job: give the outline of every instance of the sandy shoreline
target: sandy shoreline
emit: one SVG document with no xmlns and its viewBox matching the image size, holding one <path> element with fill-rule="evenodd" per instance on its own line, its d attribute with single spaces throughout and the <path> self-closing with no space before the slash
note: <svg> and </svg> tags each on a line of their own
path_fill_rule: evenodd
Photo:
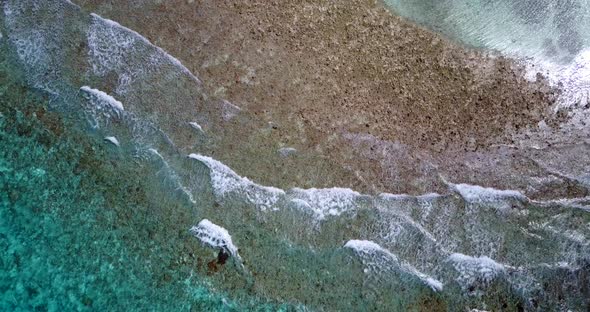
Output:
<svg viewBox="0 0 590 312">
<path fill-rule="evenodd" d="M 364 0 L 334 1 L 216 1 L 212 0 L 119 2 L 76 0 L 84 9 L 114 20 L 138 32 L 176 57 L 203 81 L 207 94 L 220 100 L 225 99 L 241 108 L 241 115 L 251 123 L 227 122 L 222 129 L 208 129 L 216 135 L 216 142 L 209 152 L 241 174 L 263 184 L 281 187 L 320 187 L 341 186 L 372 193 L 386 192 L 416 194 L 447 190 L 444 180 L 523 190 L 530 196 L 573 197 L 585 195 L 587 191 L 573 179 L 558 177 L 551 183 L 566 186 L 554 188 L 548 196 L 542 185 L 529 187 L 530 177 L 548 174 L 548 170 L 526 151 L 504 146 L 518 146 L 517 139 L 536 129 L 542 120 L 552 128 L 558 123 L 551 110 L 559 91 L 549 87 L 541 76 L 536 82 L 526 81 L 521 67 L 508 58 L 490 56 L 465 48 L 391 14 L 380 1 Z M 277 152 L 281 148 L 294 148 L 298 152 L 288 158 Z"/>
</svg>

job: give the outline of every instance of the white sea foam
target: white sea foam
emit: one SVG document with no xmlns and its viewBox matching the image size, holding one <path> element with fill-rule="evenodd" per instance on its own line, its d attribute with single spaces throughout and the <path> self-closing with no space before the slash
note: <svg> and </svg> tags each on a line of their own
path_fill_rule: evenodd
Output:
<svg viewBox="0 0 590 312">
<path fill-rule="evenodd" d="M 194 129 L 199 131 L 200 132 L 204 133 L 204 131 L 202 127 L 196 122 L 189 122 L 189 125 Z"/>
<path fill-rule="evenodd" d="M 410 199 L 415 197 L 408 194 L 398 194 L 384 193 L 380 193 L 378 196 L 380 199 L 396 201 Z"/>
<path fill-rule="evenodd" d="M 164 159 L 162 155 L 158 152 L 159 151 L 153 148 L 149 148 L 148 151 L 157 156 L 161 159 L 163 160 Z"/>
<path fill-rule="evenodd" d="M 537 205 L 541 206 L 550 207 L 554 205 L 557 205 L 569 208 L 573 208 L 582 210 L 590 212 L 590 197 L 583 197 L 579 198 L 564 198 L 551 200 L 541 201 L 536 200 L 531 202 Z"/>
<path fill-rule="evenodd" d="M 441 282 L 431 277 L 427 277 L 426 276 L 425 281 L 433 290 L 438 291 L 442 291 L 444 286 L 445 285 Z"/>
<path fill-rule="evenodd" d="M 90 63 L 93 69 L 93 73 L 99 76 L 105 76 L 110 70 L 121 71 L 126 64 L 126 58 L 130 52 L 134 50 L 134 46 L 141 36 L 136 33 L 121 26 L 115 22 L 105 19 L 95 14 L 92 14 L 92 21 L 88 31 L 87 37 L 90 57 Z"/>
<path fill-rule="evenodd" d="M 248 202 L 253 204 L 263 211 L 270 210 L 274 211 L 279 210 L 279 202 L 284 199 L 290 202 L 297 208 L 312 214 L 316 220 L 324 220 L 330 217 L 340 216 L 348 212 L 353 212 L 364 202 L 371 204 L 371 197 L 347 188 L 306 189 L 296 188 L 286 190 L 257 184 L 245 177 L 240 176 L 227 166 L 213 158 L 197 154 L 191 154 L 187 157 L 200 161 L 210 169 L 211 182 L 215 195 L 220 198 L 227 198 L 231 196 L 244 196 Z M 404 220 L 432 241 L 436 242 L 435 238 L 420 225 L 406 216 Z M 428 194 L 417 198 L 422 199 L 427 199 L 440 195 Z"/>
<path fill-rule="evenodd" d="M 120 146 L 120 144 L 117 138 L 112 136 L 108 136 L 104 138 L 104 140 L 109 142 L 114 145 L 118 147 Z"/>
<path fill-rule="evenodd" d="M 245 196 L 248 201 L 256 206 L 263 211 L 270 210 L 279 210 L 277 203 L 284 197 L 285 193 L 283 190 L 277 188 L 258 185 L 247 178 L 241 177 L 228 167 L 215 159 L 209 157 L 191 153 L 188 157 L 199 161 L 206 165 L 210 170 L 211 180 L 215 195 L 221 198 L 224 198 L 233 194 Z"/>
<path fill-rule="evenodd" d="M 416 196 L 407 194 L 398 194 L 384 193 L 380 193 L 378 196 L 379 198 L 387 200 L 399 200 L 412 199 L 414 198 L 420 200 L 430 200 L 441 196 L 443 196 L 437 193 L 429 193 L 421 195 Z"/>
<path fill-rule="evenodd" d="M 100 90 L 91 88 L 87 86 L 84 86 L 79 89 L 90 94 L 97 98 L 99 101 L 110 106 L 111 107 L 120 111 L 124 111 L 124 107 L 122 103 L 110 95 Z"/>
<path fill-rule="evenodd" d="M 442 291 L 443 287 L 443 283 L 419 271 L 412 266 L 399 260 L 399 258 L 388 250 L 382 247 L 378 244 L 367 240 L 350 240 L 343 246 L 346 248 L 353 249 L 360 257 L 372 257 L 379 254 L 384 255 L 391 263 L 378 263 L 375 265 L 390 265 L 392 264 L 402 271 L 417 277 L 424 283 L 435 291 Z"/>
<path fill-rule="evenodd" d="M 161 48 L 153 44 L 148 40 L 144 37 L 135 31 L 125 27 L 116 22 L 102 17 L 92 12 L 91 15 L 95 20 L 98 20 L 113 28 L 130 34 L 147 45 L 155 49 L 163 55 L 169 61 L 180 69 L 184 73 L 200 84 L 200 80 L 187 68 L 177 59 L 171 55 Z"/>
<path fill-rule="evenodd" d="M 359 253 L 370 254 L 376 252 L 382 252 L 387 254 L 392 257 L 397 259 L 397 257 L 376 243 L 366 240 L 350 240 L 345 243 L 344 247 L 352 249 Z"/>
<path fill-rule="evenodd" d="M 347 211 L 354 209 L 357 205 L 357 200 L 363 196 L 357 192 L 349 189 L 341 188 L 317 189 L 306 189 L 294 188 L 287 191 L 278 188 L 260 185 L 253 182 L 247 178 L 240 176 L 228 167 L 215 159 L 209 157 L 191 153 L 188 157 L 199 161 L 205 164 L 210 170 L 212 186 L 217 197 L 224 198 L 232 194 L 240 196 L 245 196 L 248 201 L 264 211 L 271 210 L 275 211 L 279 209 L 278 204 L 287 194 L 290 201 L 294 203 L 298 208 L 311 212 L 317 220 L 322 220 L 329 216 L 338 216 Z"/>
<path fill-rule="evenodd" d="M 475 185 L 463 184 L 449 184 L 451 188 L 459 194 L 466 202 L 493 206 L 500 211 L 506 212 L 510 210 L 513 203 L 509 200 L 515 200 L 519 202 L 523 202 L 527 200 L 527 197 L 522 194 L 521 192 L 512 190 L 500 190 L 492 188 L 488 188 Z"/>
<path fill-rule="evenodd" d="M 210 247 L 215 248 L 222 248 L 226 250 L 231 256 L 241 261 L 241 259 L 238 253 L 238 249 L 233 243 L 232 238 L 227 230 L 221 226 L 217 225 L 206 219 L 202 219 L 196 226 L 193 226 L 189 231 L 204 244 Z"/>
<path fill-rule="evenodd" d="M 463 184 L 455 184 L 451 187 L 459 193 L 462 197 L 468 201 L 476 202 L 479 201 L 493 201 L 497 200 L 501 198 L 508 198 L 527 199 L 524 195 L 518 191 L 510 190 L 500 190 L 492 188 L 488 188 L 475 185 Z"/>
<path fill-rule="evenodd" d="M 93 89 L 87 86 L 84 86 L 79 89 L 87 96 L 89 105 L 84 105 L 82 108 L 87 120 L 92 128 L 98 129 L 109 124 L 113 118 L 121 119 L 124 115 L 124 109 L 123 104 L 111 96 L 104 92 L 96 89 Z"/>
<path fill-rule="evenodd" d="M 505 266 L 485 256 L 479 257 L 473 257 L 458 253 L 454 253 L 449 256 L 448 259 L 459 274 L 457 281 L 465 288 L 466 288 L 479 282 L 485 285 L 491 282 L 499 276 L 503 275 L 506 271 Z"/>
<path fill-rule="evenodd" d="M 314 189 L 316 188 L 308 189 L 294 188 L 288 191 L 288 194 L 308 204 L 309 207 L 319 220 L 324 219 L 328 216 L 338 216 L 356 207 L 356 200 L 363 195 L 350 189 L 342 188 Z"/>
</svg>

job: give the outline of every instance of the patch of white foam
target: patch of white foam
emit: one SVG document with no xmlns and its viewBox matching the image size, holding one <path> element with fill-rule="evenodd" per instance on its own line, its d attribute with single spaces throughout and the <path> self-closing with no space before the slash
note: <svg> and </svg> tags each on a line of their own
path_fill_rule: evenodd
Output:
<svg viewBox="0 0 590 312">
<path fill-rule="evenodd" d="M 120 144 L 117 138 L 112 136 L 108 136 L 104 138 L 104 140 L 118 147 L 120 146 Z"/>
<path fill-rule="evenodd" d="M 190 229 L 190 233 L 200 240 L 204 245 L 214 248 L 222 248 L 226 250 L 231 256 L 241 261 L 241 258 L 238 253 L 238 248 L 235 246 L 229 233 L 226 229 L 220 226 L 213 223 L 207 219 L 203 219 L 195 226 Z"/>
<path fill-rule="evenodd" d="M 356 207 L 356 200 L 363 196 L 357 192 L 349 189 L 341 188 L 317 189 L 306 189 L 294 188 L 286 192 L 278 188 L 260 185 L 253 182 L 248 178 L 240 176 L 228 167 L 220 162 L 210 157 L 194 154 L 190 154 L 188 157 L 199 161 L 205 164 L 210 170 L 211 182 L 216 196 L 222 198 L 226 198 L 231 195 L 245 196 L 248 201 L 256 206 L 263 211 L 271 210 L 274 211 L 279 210 L 278 203 L 288 195 L 290 201 L 294 203 L 300 209 L 311 212 L 317 220 L 322 220 L 329 216 L 338 216 Z"/>
<path fill-rule="evenodd" d="M 191 154 L 187 157 L 200 161 L 210 169 L 211 182 L 216 197 L 228 199 L 232 196 L 243 196 L 249 202 L 263 211 L 279 211 L 279 201 L 286 200 L 292 203 L 294 207 L 313 215 L 315 219 L 321 221 L 331 217 L 336 217 L 355 210 L 366 200 L 370 204 L 372 198 L 368 196 L 347 188 L 306 189 L 294 188 L 286 191 L 281 189 L 257 184 L 245 177 L 240 176 L 227 166 L 213 158 L 197 154 Z M 419 224 L 404 216 L 404 221 L 417 230 L 426 237 L 436 243 L 436 239 Z M 415 198 L 425 199 L 440 195 L 434 194 L 429 194 Z"/>
<path fill-rule="evenodd" d="M 297 208 L 304 211 L 311 211 L 313 210 L 310 204 L 308 203 L 304 200 L 297 198 L 292 198 L 290 202 L 294 204 L 296 208 Z"/>
<path fill-rule="evenodd" d="M 492 188 L 488 188 L 475 185 L 463 184 L 449 184 L 451 188 L 459 194 L 466 202 L 490 205 L 502 211 L 507 211 L 512 207 L 511 203 L 506 200 L 511 199 L 524 202 L 528 198 L 521 193 L 522 192 L 511 190 L 500 190 Z"/>
<path fill-rule="evenodd" d="M 318 219 L 322 220 L 329 216 L 338 216 L 356 207 L 356 200 L 363 195 L 348 188 L 308 189 L 293 188 L 288 193 L 297 199 L 305 202 Z"/>
<path fill-rule="evenodd" d="M 271 210 L 275 211 L 279 209 L 277 204 L 285 195 L 284 191 L 277 188 L 258 185 L 247 178 L 241 177 L 228 167 L 220 162 L 210 157 L 190 153 L 189 158 L 197 160 L 209 167 L 212 185 L 215 195 L 221 198 L 225 198 L 233 194 L 245 196 L 248 201 L 256 206 L 263 211 Z"/>
<path fill-rule="evenodd" d="M 79 89 L 81 90 L 96 97 L 99 101 L 108 105 L 111 107 L 120 111 L 124 111 L 124 108 L 122 103 L 110 95 L 100 90 L 91 88 L 87 86 L 84 86 Z"/>
<path fill-rule="evenodd" d="M 429 193 L 417 196 L 406 194 L 399 194 L 383 193 L 379 193 L 378 197 L 385 200 L 401 200 L 412 199 L 414 198 L 420 200 L 431 200 L 441 196 L 443 196 L 437 193 Z"/>
<path fill-rule="evenodd" d="M 412 266 L 399 260 L 397 256 L 390 252 L 390 251 L 371 241 L 365 240 L 350 240 L 343 246 L 346 248 L 352 249 L 359 255 L 363 257 L 371 257 L 376 254 L 380 254 L 384 255 L 404 272 L 415 276 L 435 291 L 442 291 L 443 287 L 443 283 L 419 271 Z M 377 264 L 378 265 L 387 265 L 387 263 Z"/>
<path fill-rule="evenodd" d="M 506 272 L 505 266 L 485 256 L 479 257 L 473 257 L 458 253 L 454 253 L 449 256 L 448 259 L 459 274 L 457 281 L 465 288 L 478 283 L 488 284 L 498 277 L 502 275 Z"/>
<path fill-rule="evenodd" d="M 153 154 L 157 156 L 161 159 L 164 160 L 163 156 L 158 152 L 159 151 L 153 148 L 149 148 L 148 151 Z"/>
<path fill-rule="evenodd" d="M 444 286 L 445 285 L 441 282 L 431 277 L 427 277 L 425 280 L 425 281 L 433 290 L 438 291 L 442 291 Z"/>
<path fill-rule="evenodd" d="M 199 131 L 200 132 L 204 133 L 204 131 L 202 127 L 196 122 L 189 122 L 189 125 L 194 129 Z"/>
<path fill-rule="evenodd" d="M 375 252 L 381 252 L 385 253 L 389 255 L 393 258 L 397 259 L 397 257 L 376 243 L 366 240 L 350 240 L 345 243 L 344 247 L 347 248 L 352 249 L 358 253 L 367 254 L 371 254 Z"/>
<path fill-rule="evenodd" d="M 90 58 L 89 60 L 95 75 L 101 76 L 105 75 L 112 70 L 120 72 L 125 65 L 127 54 L 136 49 L 134 46 L 141 37 L 139 34 L 127 29 L 112 21 L 103 18 L 95 14 L 92 14 L 92 21 L 87 34 L 87 38 Z"/>
<path fill-rule="evenodd" d="M 463 184 L 452 184 L 453 189 L 459 193 L 466 200 L 475 202 L 480 201 L 494 201 L 500 198 L 510 198 L 527 199 L 524 195 L 518 191 L 510 190 L 500 190 L 492 188 L 488 188 L 475 185 Z"/>
</svg>

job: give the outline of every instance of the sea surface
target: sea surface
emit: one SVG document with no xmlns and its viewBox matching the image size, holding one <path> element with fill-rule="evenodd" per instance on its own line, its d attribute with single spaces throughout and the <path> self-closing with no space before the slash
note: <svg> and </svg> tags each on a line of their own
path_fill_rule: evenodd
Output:
<svg viewBox="0 0 590 312">
<path fill-rule="evenodd" d="M 255 182 L 217 160 L 214 137 L 206 132 L 231 121 L 242 122 L 240 107 L 228 102 L 218 106 L 204 90 L 200 79 L 173 56 L 132 29 L 81 8 L 68 0 L 1 0 L 0 27 L 0 247 L 0 311 L 468 311 L 473 309 L 495 311 L 586 311 L 590 305 L 590 199 L 532 200 L 519 190 L 503 190 L 467 184 L 447 182 L 448 192 L 418 195 L 390 194 L 364 194 L 338 184 L 331 188 L 296 188 L 284 189 Z M 525 8 L 509 1 L 482 1 L 476 4 L 458 1 L 389 1 L 392 11 L 469 45 L 497 51 L 549 69 L 559 68 L 552 80 L 566 86 L 562 107 L 575 107 L 587 99 L 586 53 L 589 3 L 570 1 L 574 7 L 554 5 L 551 1 L 532 2 Z M 280 152 L 288 155 L 297 151 L 286 148 Z M 553 16 L 552 24 L 541 16 Z M 499 16 L 508 19 L 496 25 Z"/>
</svg>

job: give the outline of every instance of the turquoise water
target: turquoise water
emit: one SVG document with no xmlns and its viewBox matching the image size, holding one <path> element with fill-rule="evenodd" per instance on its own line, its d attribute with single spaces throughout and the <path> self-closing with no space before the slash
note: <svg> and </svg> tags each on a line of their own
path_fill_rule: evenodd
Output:
<svg viewBox="0 0 590 312">
<path fill-rule="evenodd" d="M 215 205 L 202 197 L 197 204 L 191 203 L 182 192 L 169 192 L 175 188 L 169 176 L 163 176 L 162 165 L 156 161 L 138 166 L 137 162 L 97 136 L 79 128 L 76 122 L 48 110 L 49 99 L 41 92 L 30 89 L 17 79 L 19 72 L 4 54 L 2 61 L 1 120 L 1 182 L 2 186 L 0 236 L 5 251 L 2 255 L 0 310 L 9 311 L 117 310 L 190 311 L 217 310 L 221 311 L 248 310 L 276 311 L 304 309 L 298 304 L 270 303 L 254 290 L 248 281 L 228 267 L 222 279 L 238 279 L 239 289 L 231 288 L 231 295 L 217 288 L 211 279 L 205 262 L 215 258 L 215 254 L 205 252 L 188 230 L 205 205 Z M 251 269 L 266 270 L 265 274 L 280 274 L 284 269 L 292 271 L 275 280 L 276 286 L 285 289 L 302 287 L 301 283 L 311 283 L 326 290 L 323 300 L 337 301 L 352 288 L 349 284 L 335 284 L 339 280 L 354 281 L 346 276 L 330 276 L 329 270 L 343 265 L 355 268 L 353 261 L 342 251 L 315 251 L 311 253 L 296 246 L 288 246 L 251 225 L 244 229 L 252 238 L 266 256 L 282 262 L 281 267 L 267 268 L 250 265 Z M 296 269 L 308 261 L 313 264 L 301 280 L 290 279 L 289 275 L 301 273 Z M 400 298 L 392 297 L 393 304 L 405 310 Z M 238 220 L 227 221 L 237 223 L 248 219 L 239 215 Z M 292 289 L 294 293 L 316 290 Z M 346 301 L 344 306 L 354 306 L 354 302 Z M 330 295 L 328 288 L 340 290 Z"/>
<path fill-rule="evenodd" d="M 567 202 L 535 202 L 516 192 L 449 183 L 449 193 L 414 196 L 385 194 L 367 195 L 347 189 L 282 189 L 256 184 L 215 159 L 215 140 L 224 133 L 203 134 L 191 121 L 218 131 L 233 115 L 215 105 L 202 90 L 199 79 L 175 59 L 133 31 L 62 1 L 4 1 L 0 45 L 0 243 L 5 251 L 0 257 L 0 310 L 232 311 L 253 310 L 463 311 L 468 308 L 494 310 L 582 310 L 590 304 L 590 229 L 586 198 Z M 219 259 L 220 249 L 232 256 L 223 265 Z M 236 113 L 240 123 L 249 121 Z"/>
<path fill-rule="evenodd" d="M 0 257 L 0 311 L 59 311 L 70 310 L 155 311 L 172 310 L 177 311 L 289 310 L 289 306 L 273 304 L 233 291 L 233 300 L 224 292 L 216 289 L 198 273 L 197 259 L 192 250 L 200 247 L 187 230 L 196 214 L 183 198 L 169 194 L 161 187 L 153 188 L 164 183 L 154 173 L 159 168 L 140 168 L 127 157 L 58 114 L 48 111 L 49 97 L 26 87 L 3 47 L 1 54 L 0 89 L 0 241 L 3 252 Z"/>
</svg>

